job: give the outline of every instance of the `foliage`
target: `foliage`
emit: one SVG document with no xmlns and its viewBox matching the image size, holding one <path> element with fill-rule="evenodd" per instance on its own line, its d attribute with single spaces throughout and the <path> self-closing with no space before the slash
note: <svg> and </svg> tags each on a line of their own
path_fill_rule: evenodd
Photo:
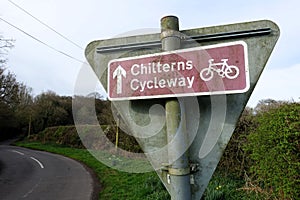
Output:
<svg viewBox="0 0 300 200">
<path fill-rule="evenodd" d="M 50 142 L 76 148 L 85 148 L 85 146 L 83 145 L 80 137 L 94 137 L 89 139 L 84 139 L 85 141 L 89 140 L 94 144 L 84 144 L 87 145 L 97 146 L 104 149 L 106 144 L 105 145 L 105 141 L 100 141 L 98 135 L 95 131 L 99 128 L 98 126 L 88 125 L 84 125 L 80 126 L 81 130 L 81 136 L 78 135 L 76 127 L 73 124 L 68 126 L 57 126 L 45 128 L 45 129 L 37 134 L 32 134 L 27 138 L 31 141 L 39 141 L 45 143 Z M 128 135 L 120 131 L 118 141 L 119 139 L 118 147 L 127 151 L 134 152 L 138 153 L 142 151 L 140 147 L 133 136 Z M 102 129 L 107 138 L 110 142 L 115 144 L 116 138 L 116 127 L 109 125 L 102 125 Z"/>
<path fill-rule="evenodd" d="M 15 75 L 11 73 L 6 71 L 4 68 L 0 68 L 0 126 L 2 134 L 0 135 L 0 139 L 16 135 L 13 132 L 19 132 L 26 123 L 27 126 L 26 120 L 26 116 L 27 108 L 32 102 L 31 94 L 31 89 L 27 87 L 23 84 L 17 81 Z"/>
<path fill-rule="evenodd" d="M 32 132 L 37 134 L 42 131 L 48 127 L 68 125 L 74 125 L 74 119 L 78 125 L 96 125 L 98 124 L 103 125 L 112 124 L 112 115 L 109 111 L 110 107 L 110 102 L 99 99 L 92 96 L 86 96 L 88 97 L 80 96 L 71 97 L 65 96 L 60 96 L 55 93 L 51 91 L 49 91 L 39 95 L 35 97 L 33 102 L 31 116 L 32 114 Z"/>
<path fill-rule="evenodd" d="M 47 127 L 63 125 L 69 125 L 73 124 L 72 115 L 72 105 L 71 107 L 72 98 L 70 97 L 61 97 L 51 91 L 49 91 L 39 95 L 34 98 L 34 102 L 32 106 L 32 110 L 31 114 L 32 118 L 32 131 L 33 133 L 37 133 L 44 130 Z"/>
<path fill-rule="evenodd" d="M 276 101 L 272 99 L 262 99 L 264 100 L 260 100 L 258 104 L 256 106 L 254 110 L 255 113 L 260 114 L 258 113 L 263 113 L 267 112 L 272 109 L 275 109 L 285 104 L 286 104 L 290 103 L 286 101 Z"/>
<path fill-rule="evenodd" d="M 7 63 L 7 54 L 9 49 L 13 47 L 14 43 L 14 40 L 4 38 L 0 34 L 0 134 L 0 140 L 16 136 L 23 128 L 27 126 L 28 107 L 32 102 L 31 89 L 22 83 L 18 82 L 15 75 L 9 71 L 6 67 Z"/>
<path fill-rule="evenodd" d="M 265 195 L 266 198 L 297 199 L 300 192 L 299 183 L 299 157 L 299 134 L 300 130 L 299 121 L 299 103 L 281 101 L 277 101 L 270 99 L 261 100 L 255 108 L 246 108 L 242 114 L 238 122 L 235 130 L 218 165 L 217 171 L 224 173 L 226 175 L 230 174 L 239 177 L 247 177 L 243 189 L 247 191 L 253 191 Z M 220 193 L 212 190 L 211 192 L 217 195 Z"/>
<path fill-rule="evenodd" d="M 245 144 L 245 148 L 249 153 L 252 160 L 251 170 L 253 178 L 257 181 L 260 186 L 271 193 L 275 196 L 281 199 L 295 199 L 299 198 L 300 184 L 300 147 L 299 143 L 300 139 L 300 103 L 286 103 L 268 109 L 268 111 L 260 112 L 256 115 L 256 120 L 258 124 L 257 128 L 248 137 L 249 142 Z"/>
<path fill-rule="evenodd" d="M 27 138 L 31 141 L 39 141 L 45 143 L 51 142 L 52 143 L 78 148 L 84 148 L 84 147 L 76 131 L 76 130 L 75 126 L 58 126 L 54 127 L 49 127 L 45 129 L 38 134 L 34 134 Z"/>
<path fill-rule="evenodd" d="M 77 124 L 82 124 L 97 125 L 95 124 L 105 125 L 114 124 L 114 122 L 111 111 L 111 105 L 109 101 L 106 101 L 102 100 L 98 93 L 96 94 L 94 93 L 93 95 L 89 95 L 86 97 L 80 96 L 76 96 L 72 99 L 73 103 L 72 110 L 74 119 Z"/>
<path fill-rule="evenodd" d="M 214 174 L 202 198 L 202 200 L 229 200 L 233 199 L 246 200 L 262 200 L 264 199 L 264 195 L 255 193 L 253 192 L 247 192 L 243 190 L 244 180 L 232 175 L 226 174 L 225 175 L 224 171 L 217 170 Z"/>
<path fill-rule="evenodd" d="M 254 112 L 253 108 L 246 107 L 241 116 L 236 126 L 236 128 L 224 152 L 218 165 L 218 169 L 223 171 L 229 174 L 233 174 L 237 176 L 243 176 L 244 172 L 248 171 L 250 163 L 249 154 L 243 149 L 243 145 L 247 142 L 247 138 L 251 131 L 255 130 L 256 126 Z"/>
<path fill-rule="evenodd" d="M 116 140 L 116 136 L 117 128 L 119 133 L 118 136 L 118 147 L 124 150 L 132 152 L 139 153 L 143 151 L 137 142 L 134 136 L 130 135 L 129 135 L 116 126 L 112 126 L 110 132 L 109 131 L 106 135 L 107 137 L 111 142 L 115 144 Z"/>
<path fill-rule="evenodd" d="M 8 50 L 12 48 L 14 45 L 14 41 L 13 39 L 9 39 L 5 38 L 1 35 L 0 36 L 0 68 L 3 68 L 7 62 L 7 58 L 6 56 L 8 52 Z"/>
</svg>

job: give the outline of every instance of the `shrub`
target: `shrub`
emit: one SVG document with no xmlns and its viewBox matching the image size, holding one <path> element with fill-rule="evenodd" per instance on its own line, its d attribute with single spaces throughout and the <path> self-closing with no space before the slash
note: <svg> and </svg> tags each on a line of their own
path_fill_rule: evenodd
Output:
<svg viewBox="0 0 300 200">
<path fill-rule="evenodd" d="M 72 126 L 61 126 L 49 127 L 45 129 L 37 134 L 31 135 L 29 139 L 33 141 L 41 141 L 44 143 L 49 142 L 63 145 L 78 148 L 92 148 L 92 146 L 101 146 L 105 149 L 106 141 L 99 140 L 99 134 L 97 134 L 98 130 L 98 126 L 90 125 L 84 125 L 76 127 L 81 129 L 81 133 L 79 137 L 75 126 L 71 125 Z M 119 139 L 118 147 L 127 151 L 139 153 L 143 152 L 133 136 L 128 135 L 121 130 L 119 130 L 118 141 Z M 108 140 L 114 144 L 115 144 L 116 140 L 116 126 L 104 125 L 103 124 L 102 128 Z M 84 138 L 85 144 L 80 140 Z M 89 140 L 92 143 L 87 143 Z M 88 140 L 86 137 L 90 137 Z"/>
<path fill-rule="evenodd" d="M 255 117 L 253 113 L 253 109 L 247 107 L 243 112 L 236 126 L 234 133 L 233 133 L 229 142 L 218 165 L 217 171 L 221 171 L 225 173 L 224 175 L 228 174 L 235 175 L 239 177 L 243 176 L 246 170 L 247 172 L 250 164 L 249 161 L 249 156 L 247 152 L 242 148 L 245 143 L 247 143 L 247 138 L 250 133 L 256 128 L 255 121 Z"/>
<path fill-rule="evenodd" d="M 245 146 L 245 149 L 250 153 L 250 157 L 253 162 L 251 168 L 252 175 L 262 188 L 266 189 L 275 196 L 281 199 L 299 199 L 300 189 L 300 165 L 299 161 L 300 155 L 300 148 L 299 144 L 300 136 L 300 103 L 287 103 L 285 104 L 271 109 L 266 112 L 259 113 L 256 118 L 258 125 L 255 131 L 248 136 L 248 142 Z"/>
<path fill-rule="evenodd" d="M 75 126 L 57 126 L 53 127 L 49 127 L 37 134 L 33 134 L 28 138 L 32 141 L 41 141 L 44 143 L 49 142 L 77 148 L 82 148 L 84 147 L 76 131 Z"/>
</svg>

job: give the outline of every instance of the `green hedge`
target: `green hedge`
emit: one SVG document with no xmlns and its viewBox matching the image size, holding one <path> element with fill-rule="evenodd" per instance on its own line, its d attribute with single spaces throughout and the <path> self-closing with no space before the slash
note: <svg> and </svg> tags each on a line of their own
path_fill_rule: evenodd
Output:
<svg viewBox="0 0 300 200">
<path fill-rule="evenodd" d="M 245 148 L 249 153 L 252 161 L 251 168 L 251 172 L 255 179 L 262 188 L 272 194 L 276 197 L 282 199 L 300 199 L 300 153 L 300 103 L 289 103 L 271 109 L 267 112 L 259 113 L 256 118 L 258 125 L 255 131 L 248 136 L 248 141 L 245 146 Z"/>
<path fill-rule="evenodd" d="M 94 144 L 84 144 L 83 146 L 81 139 L 78 134 L 77 130 L 75 126 L 61 126 L 49 127 L 37 134 L 33 134 L 28 138 L 32 141 L 40 141 L 44 143 L 49 142 L 67 146 L 78 148 L 86 148 L 84 145 L 92 146 L 91 145 L 103 146 L 108 141 L 100 141 L 98 135 L 98 130 L 99 126 L 87 125 L 77 126 L 77 128 L 81 129 L 80 136 L 85 138 L 85 141 L 90 141 Z M 135 153 L 142 152 L 140 147 L 133 136 L 128 135 L 121 130 L 119 130 L 118 145 L 119 148 L 132 152 L 137 152 Z M 116 126 L 105 125 L 101 126 L 107 138 L 111 143 L 115 144 L 116 138 Z M 86 137 L 93 137 L 88 139 Z"/>
<path fill-rule="evenodd" d="M 45 129 L 37 134 L 34 134 L 29 137 L 29 140 L 34 141 L 40 141 L 44 143 L 49 142 L 50 142 L 62 145 L 74 147 L 78 148 L 82 148 L 85 146 L 83 146 L 79 137 L 76 130 L 75 126 L 56 126 L 54 127 L 49 127 Z"/>
</svg>

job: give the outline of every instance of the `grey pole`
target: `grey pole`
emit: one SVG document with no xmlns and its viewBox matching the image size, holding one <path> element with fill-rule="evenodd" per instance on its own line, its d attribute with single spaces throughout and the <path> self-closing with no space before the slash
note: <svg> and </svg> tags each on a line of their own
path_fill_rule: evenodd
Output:
<svg viewBox="0 0 300 200">
<path fill-rule="evenodd" d="M 168 148 L 168 158 L 179 158 L 173 162 L 169 163 L 167 176 L 168 184 L 170 184 L 172 200 L 191 200 L 190 174 L 189 161 L 187 153 L 182 154 L 181 150 L 185 148 L 187 137 L 186 133 L 185 126 L 179 127 L 180 121 L 183 125 L 186 122 L 181 122 L 181 120 L 185 120 L 182 115 L 179 102 L 176 98 L 172 98 L 167 100 L 165 105 L 166 113 L 166 124 L 168 143 L 170 143 L 177 133 L 181 140 L 177 140 L 174 144 L 175 149 Z M 170 51 L 175 50 L 180 48 L 181 44 L 181 39 L 180 35 L 179 28 L 178 18 L 174 16 L 166 16 L 161 19 L 161 37 L 162 49 L 165 51 Z"/>
</svg>

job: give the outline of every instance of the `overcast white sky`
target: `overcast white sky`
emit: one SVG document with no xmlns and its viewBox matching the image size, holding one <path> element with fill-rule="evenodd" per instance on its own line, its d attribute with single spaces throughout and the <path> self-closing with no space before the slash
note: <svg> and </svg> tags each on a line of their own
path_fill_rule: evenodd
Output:
<svg viewBox="0 0 300 200">
<path fill-rule="evenodd" d="M 264 19 L 268 19 L 277 23 L 281 30 L 281 36 L 253 93 L 247 105 L 255 106 L 259 100 L 269 98 L 277 100 L 292 100 L 299 101 L 300 93 L 300 83 L 299 79 L 300 73 L 299 38 L 300 26 L 298 22 L 300 18 L 300 0 L 262 0 L 242 1 L 238 0 L 216 1 L 187 0 L 183 1 L 173 0 L 153 0 L 149 1 L 133 0 L 122 1 L 118 0 L 101 1 L 97 0 L 43 0 L 0 0 L 0 17 L 4 19 L 51 46 L 85 62 L 84 49 L 89 42 L 98 39 L 106 39 L 130 31 L 147 28 L 155 28 L 159 29 L 161 17 L 172 14 L 178 16 L 180 20 L 180 29 L 187 29 Z M 44 91 L 51 90 L 61 95 L 73 95 L 75 82 L 82 64 L 45 46 L 0 20 L 0 33 L 7 38 L 12 38 L 16 40 L 15 47 L 9 53 L 9 70 L 16 74 L 18 80 L 24 82 L 27 86 L 32 87 L 35 95 L 39 94 Z M 80 45 L 83 49 L 77 47 L 59 36 L 16 7 L 11 2 L 15 3 L 72 41 Z"/>
</svg>

